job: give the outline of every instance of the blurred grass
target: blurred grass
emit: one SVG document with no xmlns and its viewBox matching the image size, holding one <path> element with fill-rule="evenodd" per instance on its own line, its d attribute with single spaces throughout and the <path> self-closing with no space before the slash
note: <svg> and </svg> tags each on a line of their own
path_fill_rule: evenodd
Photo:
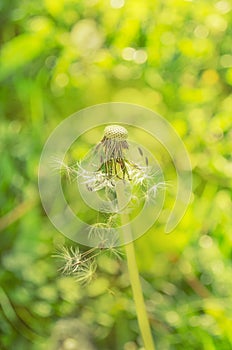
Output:
<svg viewBox="0 0 232 350">
<path fill-rule="evenodd" d="M 65 242 L 64 237 L 54 229 L 45 215 L 38 200 L 37 179 L 38 162 L 44 142 L 55 126 L 63 119 L 84 107 L 103 102 L 116 101 L 135 103 L 150 108 L 164 116 L 173 126 L 186 144 L 193 167 L 193 199 L 188 211 L 180 224 L 171 235 L 165 236 L 163 232 L 166 214 L 162 213 L 158 224 L 136 242 L 137 256 L 143 278 L 143 285 L 155 338 L 159 349 L 184 349 L 227 350 L 232 349 L 231 272 L 231 185 L 232 181 L 231 148 L 232 102 L 231 3 L 227 1 L 191 1 L 169 0 L 165 2 L 149 0 L 142 4 L 138 1 L 107 0 L 9 1 L 3 0 L 0 5 L 1 14 L 0 99 L 0 153 L 0 186 L 1 236 L 0 307 L 1 349 L 28 349 L 43 350 L 52 346 L 48 339 L 55 324 L 59 319 L 76 318 L 87 328 L 88 344 L 95 344 L 96 349 L 139 349 L 138 329 L 126 269 L 123 262 L 102 261 L 99 278 L 84 289 L 79 287 L 71 277 L 61 277 L 57 271 L 56 261 L 51 257 L 56 247 Z M 170 195 L 164 206 L 169 209 L 173 199 Z M 65 349 L 75 345 L 66 342 Z"/>
</svg>

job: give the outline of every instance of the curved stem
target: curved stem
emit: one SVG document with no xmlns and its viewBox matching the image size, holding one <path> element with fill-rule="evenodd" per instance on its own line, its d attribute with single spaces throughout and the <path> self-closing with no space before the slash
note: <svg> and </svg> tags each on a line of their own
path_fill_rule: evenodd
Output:
<svg viewBox="0 0 232 350">
<path fill-rule="evenodd" d="M 145 348 L 147 350 L 155 350 L 155 345 L 152 336 L 147 314 L 141 285 L 139 277 L 139 273 L 136 261 L 134 246 L 133 241 L 125 245 L 125 249 L 127 258 L 128 270 L 135 304 L 138 321 L 139 326 Z M 123 233 L 123 237 L 124 241 L 132 240 L 132 234 L 131 227 L 128 223 L 128 214 L 121 212 L 121 221 Z M 118 204 L 119 208 L 123 208 L 127 200 L 125 193 L 125 189 L 123 181 L 120 181 L 117 186 L 117 194 Z"/>
</svg>

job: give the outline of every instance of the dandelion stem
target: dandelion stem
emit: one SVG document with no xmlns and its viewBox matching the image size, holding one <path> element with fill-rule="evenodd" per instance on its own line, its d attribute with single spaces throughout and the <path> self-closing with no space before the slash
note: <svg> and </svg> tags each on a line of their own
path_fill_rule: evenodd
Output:
<svg viewBox="0 0 232 350">
<path fill-rule="evenodd" d="M 147 350 L 155 350 L 155 345 L 152 336 L 145 305 L 142 289 L 139 277 L 139 273 L 136 261 L 134 246 L 133 241 L 125 245 L 125 249 L 127 258 L 128 270 L 135 304 L 138 321 L 139 326 L 145 348 Z M 121 212 L 121 221 L 124 239 L 127 241 L 132 239 L 132 234 L 131 227 L 128 223 L 128 214 Z M 125 186 L 123 181 L 120 181 L 117 186 L 117 194 L 118 204 L 119 208 L 123 208 L 127 200 L 125 192 Z"/>
</svg>

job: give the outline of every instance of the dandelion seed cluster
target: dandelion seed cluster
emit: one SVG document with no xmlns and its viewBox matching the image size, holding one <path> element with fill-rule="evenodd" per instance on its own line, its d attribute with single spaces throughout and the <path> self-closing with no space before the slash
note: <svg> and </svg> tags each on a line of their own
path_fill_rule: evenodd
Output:
<svg viewBox="0 0 232 350">
<path fill-rule="evenodd" d="M 118 245 L 119 237 L 117 233 L 117 228 L 119 223 L 120 209 L 117 202 L 116 188 L 119 181 L 123 181 L 124 185 L 129 183 L 130 192 L 128 195 L 129 200 L 124 210 L 130 213 L 131 217 L 136 216 L 138 211 L 145 203 L 153 203 L 156 199 L 157 191 L 166 187 L 164 181 L 158 181 L 158 175 L 157 168 L 150 165 L 148 154 L 145 150 L 140 147 L 133 147 L 132 156 L 137 160 L 128 159 L 127 151 L 129 150 L 128 133 L 126 129 L 119 125 L 110 125 L 105 128 L 102 140 L 96 145 L 87 162 L 78 163 L 76 168 L 66 166 L 63 162 L 59 165 L 63 171 L 67 171 L 68 175 L 72 175 L 77 178 L 87 193 L 100 191 L 104 193 L 109 210 L 104 210 L 104 215 L 105 222 L 99 222 L 92 224 L 88 236 L 89 240 L 94 243 L 95 248 L 92 248 L 86 252 L 80 254 L 79 249 L 64 249 L 60 255 L 65 262 L 61 272 L 75 275 L 76 279 L 81 283 L 89 282 L 93 276 L 97 267 L 96 260 L 100 254 L 107 252 L 117 258 L 121 257 L 121 250 L 114 247 Z M 99 212 L 103 212 L 102 206 Z"/>
</svg>

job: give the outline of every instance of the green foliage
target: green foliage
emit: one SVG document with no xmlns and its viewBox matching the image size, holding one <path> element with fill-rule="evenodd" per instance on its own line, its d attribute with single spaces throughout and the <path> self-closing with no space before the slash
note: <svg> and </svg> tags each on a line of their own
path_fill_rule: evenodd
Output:
<svg viewBox="0 0 232 350">
<path fill-rule="evenodd" d="M 43 145 L 53 128 L 63 119 L 84 107 L 103 102 L 118 101 L 140 104 L 161 114 L 170 122 L 184 141 L 189 152 L 193 168 L 193 192 L 191 205 L 178 227 L 168 236 L 163 232 L 167 215 L 165 210 L 161 214 L 160 219 L 150 231 L 136 242 L 136 253 L 143 281 L 143 287 L 157 348 L 173 350 L 186 349 L 223 350 L 232 349 L 231 238 L 231 193 L 232 175 L 231 158 L 232 94 L 232 60 L 231 49 L 232 7 L 229 1 L 191 1 L 175 0 L 161 1 L 115 0 L 3 1 L 0 5 L 1 14 L 0 99 L 0 154 L 1 267 L 0 274 L 0 348 L 4 350 L 41 350 L 51 348 L 57 341 L 57 322 L 75 319 L 82 324 L 83 343 L 91 349 L 140 349 L 141 342 L 125 263 L 105 256 L 100 257 L 98 277 L 88 286 L 82 287 L 70 276 L 61 276 L 57 270 L 59 266 L 56 260 L 51 258 L 58 246 L 65 244 L 72 245 L 50 223 L 43 211 L 38 198 L 37 179 L 38 162 Z M 164 208 L 169 209 L 173 204 L 175 182 L 173 169 L 167 169 L 168 179 L 174 182 Z M 91 142 L 91 138 L 80 140 L 78 148 L 83 155 Z M 67 333 L 65 349 L 72 349 L 76 341 Z M 99 141 L 101 134 L 95 129 L 93 138 Z M 168 168 L 169 162 L 163 154 L 161 161 Z M 145 144 L 150 141 L 139 134 Z M 76 155 L 74 148 L 72 158 Z"/>
</svg>

